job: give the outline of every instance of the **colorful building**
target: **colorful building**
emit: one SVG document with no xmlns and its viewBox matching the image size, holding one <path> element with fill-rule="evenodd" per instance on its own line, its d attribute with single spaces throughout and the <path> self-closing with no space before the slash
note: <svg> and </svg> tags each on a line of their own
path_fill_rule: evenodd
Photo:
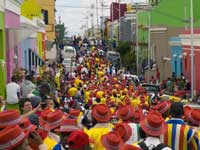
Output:
<svg viewBox="0 0 200 150">
<path fill-rule="evenodd" d="M 179 36 L 181 40 L 182 46 L 183 64 L 183 72 L 187 79 L 191 82 L 191 37 L 190 30 L 187 30 L 184 32 Z M 193 38 L 194 46 L 194 85 L 194 90 L 198 93 L 200 93 L 200 64 L 199 66 L 200 62 L 200 29 L 195 29 L 194 32 L 194 40 Z"/>
<path fill-rule="evenodd" d="M 7 82 L 10 82 L 11 77 L 13 73 L 14 69 L 19 68 L 21 65 L 21 49 L 19 41 L 19 38 L 20 34 L 18 29 L 20 28 L 20 5 L 22 4 L 23 0 L 6 0 L 5 7 L 5 20 L 6 38 L 6 62 L 7 78 Z"/>
<path fill-rule="evenodd" d="M 172 73 L 173 71 L 178 78 L 181 75 L 183 66 L 182 63 L 182 57 L 183 59 L 182 50 L 181 39 L 178 37 L 173 37 L 171 38 L 170 38 L 169 42 L 171 53 L 171 63 Z"/>
<path fill-rule="evenodd" d="M 21 41 L 23 63 L 22 64 L 23 68 L 27 69 L 29 72 L 33 70 L 37 73 L 39 73 L 39 67 L 43 62 L 43 61 L 45 58 L 45 31 L 44 27 L 45 27 L 44 23 L 41 19 L 41 8 L 37 2 L 36 0 L 26 0 L 21 6 L 21 10 L 22 18 L 26 19 L 26 20 L 23 24 L 29 29 L 29 33 L 23 41 Z M 29 8 L 31 7 L 32 9 Z"/>
<path fill-rule="evenodd" d="M 42 10 L 42 14 L 43 20 L 45 23 L 46 27 L 45 27 L 47 39 L 49 41 L 54 41 L 55 37 L 55 0 L 37 0 L 37 2 L 40 6 Z"/>
<path fill-rule="evenodd" d="M 149 16 L 150 13 L 150 24 L 151 28 L 150 29 L 151 37 L 150 42 L 151 40 L 151 48 L 150 50 L 152 55 L 151 58 L 155 61 L 156 61 L 157 66 L 160 70 L 161 74 L 161 80 L 166 79 L 172 75 L 172 71 L 171 64 L 169 60 L 171 56 L 170 52 L 170 48 L 168 44 L 170 36 L 171 37 L 177 36 L 185 30 L 185 27 L 189 27 L 189 23 L 188 22 L 190 14 L 190 2 L 188 1 L 176 0 L 163 0 L 158 2 L 155 7 L 152 8 L 152 10 L 139 12 L 137 13 L 139 32 L 139 51 L 143 54 L 139 56 L 146 56 L 142 52 L 147 53 L 148 51 L 148 38 Z M 200 25 L 200 20 L 195 19 L 195 27 L 196 26 Z M 195 7 L 200 5 L 195 5 L 200 2 L 199 0 L 194 0 Z M 194 15 L 196 19 L 198 15 L 197 11 L 194 11 Z M 139 60 L 143 60 L 147 58 L 140 57 Z M 187 12 L 184 12 L 184 7 L 186 7 Z"/>
<path fill-rule="evenodd" d="M 6 76 L 6 68 L 5 63 L 6 59 L 5 54 L 5 25 L 4 27 L 5 21 L 4 23 L 5 18 L 4 14 L 5 10 L 4 5 L 5 7 L 4 0 L 0 0 L 0 82 L 1 80 L 0 85 L 0 96 L 5 96 L 5 92 Z"/>
</svg>

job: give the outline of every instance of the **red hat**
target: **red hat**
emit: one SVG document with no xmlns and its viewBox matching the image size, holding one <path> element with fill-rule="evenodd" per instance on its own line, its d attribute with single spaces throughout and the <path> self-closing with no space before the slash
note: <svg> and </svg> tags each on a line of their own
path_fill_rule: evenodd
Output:
<svg viewBox="0 0 200 150">
<path fill-rule="evenodd" d="M 120 149 L 123 150 L 143 150 L 141 148 L 128 144 L 126 144 Z"/>
<path fill-rule="evenodd" d="M 119 119 L 125 120 L 129 120 L 133 115 L 133 107 L 129 105 L 124 106 L 120 107 L 118 111 L 117 110 L 117 115 Z"/>
<path fill-rule="evenodd" d="M 109 132 L 109 133 L 102 136 L 101 139 L 102 144 L 106 149 L 107 150 L 119 150 L 121 147 L 122 149 L 122 147 L 124 143 L 120 136 L 119 137 L 118 133 L 114 132 Z"/>
<path fill-rule="evenodd" d="M 115 132 L 118 133 L 118 134 L 122 139 L 125 143 L 131 136 L 132 132 L 132 131 L 131 127 L 126 123 L 119 123 L 121 124 L 117 124 L 114 129 Z"/>
<path fill-rule="evenodd" d="M 171 102 L 166 100 L 165 101 L 161 101 L 160 103 L 153 107 L 153 109 L 158 111 L 162 114 L 166 113 L 171 107 Z"/>
<path fill-rule="evenodd" d="M 200 110 L 189 108 L 187 105 L 184 109 L 184 111 L 185 115 L 190 122 L 194 125 L 199 126 L 200 124 Z"/>
<path fill-rule="evenodd" d="M 67 139 L 67 143 L 70 149 L 71 148 L 78 149 L 78 148 L 82 148 L 90 143 L 89 140 L 89 136 L 87 134 L 80 130 L 76 131 L 73 131 L 69 136 Z"/>
<path fill-rule="evenodd" d="M 28 137 L 28 133 L 24 132 L 23 131 L 18 125 L 14 125 L 16 126 L 9 126 L 0 131 L 0 149 L 3 150 L 9 150 L 13 149 L 17 146 L 21 144 L 24 140 L 24 139 Z"/>
<path fill-rule="evenodd" d="M 4 128 L 8 126 L 15 125 L 17 125 L 20 121 L 21 120 L 19 112 L 15 110 L 5 110 L 7 111 L 0 112 L 0 128 Z"/>
<path fill-rule="evenodd" d="M 58 110 L 57 110 L 53 112 L 49 112 L 44 118 L 40 117 L 40 125 L 46 129 L 49 130 L 59 127 L 61 125 L 64 118 L 64 115 L 62 111 Z"/>
<path fill-rule="evenodd" d="M 134 121 L 132 122 L 137 123 L 141 122 L 139 121 L 142 120 L 144 117 L 143 113 L 141 109 L 136 109 L 133 114 Z"/>
<path fill-rule="evenodd" d="M 92 113 L 91 111 L 92 114 L 92 117 L 98 121 L 99 122 L 107 122 L 109 121 L 111 116 L 111 112 L 108 106 L 104 104 L 99 104 L 95 105 L 92 109 Z"/>
<path fill-rule="evenodd" d="M 37 127 L 35 125 L 31 124 L 29 119 L 25 117 L 23 117 L 20 122 L 19 125 L 23 130 L 28 132 L 33 131 L 35 131 Z"/>
<path fill-rule="evenodd" d="M 146 117 L 142 120 L 140 121 L 140 125 L 144 132 L 148 134 L 148 135 L 155 136 L 159 136 L 165 132 L 167 128 L 167 124 L 166 123 L 159 112 L 154 111 L 150 111 Z"/>
<path fill-rule="evenodd" d="M 80 130 L 79 129 L 76 125 L 76 119 L 67 119 L 63 120 L 63 121 L 60 127 L 60 128 L 54 130 L 57 132 L 71 132 L 76 130 Z"/>
<path fill-rule="evenodd" d="M 79 116 L 80 112 L 80 110 L 78 109 L 73 109 L 69 111 L 69 115 L 72 117 L 78 118 L 77 117 Z"/>
</svg>

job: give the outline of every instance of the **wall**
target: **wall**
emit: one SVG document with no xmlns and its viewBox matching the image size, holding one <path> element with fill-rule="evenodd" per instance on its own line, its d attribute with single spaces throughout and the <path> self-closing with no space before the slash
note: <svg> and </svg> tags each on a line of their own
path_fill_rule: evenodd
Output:
<svg viewBox="0 0 200 150">
<path fill-rule="evenodd" d="M 182 53 L 182 49 L 181 42 L 180 38 L 176 37 L 172 37 L 169 42 L 171 53 L 171 62 L 172 72 L 174 72 L 178 78 L 181 75 L 182 71 L 182 57 L 183 57 Z"/>
<path fill-rule="evenodd" d="M 22 56 L 22 61 L 23 59 L 22 63 L 22 67 L 27 69 L 27 71 L 29 66 L 28 55 L 28 49 L 31 48 L 33 50 L 37 49 L 36 48 L 36 39 L 34 38 L 29 38 L 25 39 L 25 40 L 21 42 Z"/>
<path fill-rule="evenodd" d="M 46 30 L 47 40 L 52 41 L 54 41 L 55 37 L 55 10 L 54 12 L 55 6 L 55 0 L 37 0 L 38 4 L 40 5 L 42 9 L 47 10 L 48 10 L 48 26 L 47 24 L 45 28 Z"/>
<path fill-rule="evenodd" d="M 6 77 L 6 67 L 5 63 L 6 59 L 5 54 L 5 36 L 4 21 L 4 13 L 2 12 L 0 12 L 0 82 L 1 80 L 0 85 L 0 96 L 4 96 L 5 98 L 5 93 Z"/>
<path fill-rule="evenodd" d="M 170 48 L 168 44 L 168 41 L 170 37 L 174 36 L 178 36 L 184 29 L 178 28 L 168 27 L 166 31 L 165 32 L 151 33 L 151 45 L 153 46 L 153 50 L 155 55 L 155 59 L 161 74 L 161 80 L 164 80 L 171 76 L 172 72 L 171 69 L 171 65 L 170 61 L 165 61 L 164 62 L 163 57 L 167 57 L 169 58 L 171 57 Z"/>
<path fill-rule="evenodd" d="M 6 37 L 6 59 L 7 77 L 7 82 L 10 82 L 10 79 L 12 75 L 14 69 L 19 66 L 21 65 L 21 57 L 20 59 L 21 53 L 21 49 L 19 43 L 16 42 L 15 30 L 20 26 L 20 18 L 19 14 L 16 13 L 9 10 L 6 10 L 5 13 L 5 19 Z M 15 53 L 17 53 L 18 58 L 17 60 L 18 66 L 16 66 L 13 58 L 14 58 Z"/>
</svg>

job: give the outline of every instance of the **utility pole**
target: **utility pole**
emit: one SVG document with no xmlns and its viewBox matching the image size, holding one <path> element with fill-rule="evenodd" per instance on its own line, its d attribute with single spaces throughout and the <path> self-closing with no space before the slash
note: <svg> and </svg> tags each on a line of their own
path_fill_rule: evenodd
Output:
<svg viewBox="0 0 200 150">
<path fill-rule="evenodd" d="M 147 73 L 148 79 L 148 83 L 150 83 L 150 58 L 151 44 L 151 29 L 150 31 L 151 25 L 151 13 L 149 9 L 148 16 L 149 23 L 148 28 L 148 75 Z"/>
<path fill-rule="evenodd" d="M 121 0 L 118 0 L 119 6 L 118 10 L 119 8 L 118 12 L 119 16 L 118 15 L 119 19 L 119 31 L 118 36 L 120 42 L 120 40 L 121 35 L 119 34 L 121 34 L 120 25 L 121 12 L 120 1 Z"/>
<path fill-rule="evenodd" d="M 98 0 L 96 0 L 96 9 L 97 21 L 97 30 L 99 27 L 99 25 L 98 16 L 99 18 L 98 13 Z"/>
<path fill-rule="evenodd" d="M 191 32 L 190 34 L 191 38 L 190 36 L 191 40 L 191 97 L 193 100 L 194 96 L 194 88 L 195 90 L 194 83 L 195 79 L 194 78 L 194 65 L 195 67 L 194 60 L 194 41 L 193 43 L 194 38 L 193 35 L 194 37 L 193 33 L 194 35 L 193 20 L 193 0 L 190 0 L 190 16 L 191 14 L 190 19 L 190 32 Z"/>
<path fill-rule="evenodd" d="M 102 28 L 101 26 L 102 30 L 102 38 L 104 38 L 104 12 L 103 14 L 104 8 L 104 3 L 103 5 L 104 1 L 105 0 L 102 0 L 102 6 L 101 4 L 102 8 Z"/>
<path fill-rule="evenodd" d="M 138 37 L 138 18 L 137 15 L 138 10 L 137 6 L 138 8 L 137 4 L 138 5 L 136 2 L 136 65 L 137 71 L 137 75 L 139 75 L 139 50 Z"/>
<path fill-rule="evenodd" d="M 113 37 L 113 27 L 114 15 L 113 17 L 114 13 L 114 10 L 113 12 L 114 7 L 113 0 L 112 1 L 112 7 L 111 5 L 112 13 L 112 18 L 111 22 L 112 20 L 111 27 L 111 37 L 113 40 L 114 35 Z"/>
</svg>

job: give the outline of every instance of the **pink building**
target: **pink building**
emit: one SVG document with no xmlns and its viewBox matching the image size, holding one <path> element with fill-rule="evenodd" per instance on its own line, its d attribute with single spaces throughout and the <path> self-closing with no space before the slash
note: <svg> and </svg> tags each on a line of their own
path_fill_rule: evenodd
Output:
<svg viewBox="0 0 200 150">
<path fill-rule="evenodd" d="M 10 82 L 10 79 L 13 73 L 13 70 L 18 67 L 21 66 L 21 51 L 20 44 L 18 40 L 17 34 L 19 34 L 20 20 L 20 6 L 23 1 L 21 0 L 20 2 L 20 0 L 13 2 L 12 0 L 8 0 L 7 2 L 6 0 L 5 18 L 6 39 L 6 58 L 7 78 L 7 82 Z"/>
<path fill-rule="evenodd" d="M 191 81 L 191 49 L 191 45 L 190 30 L 188 30 L 181 34 L 180 36 L 182 44 L 183 54 L 182 52 L 183 71 L 184 75 Z M 193 39 L 194 45 L 194 84 L 195 82 L 194 88 L 197 93 L 200 93 L 200 59 L 200 29 L 195 29 L 194 32 L 194 41 Z"/>
</svg>

